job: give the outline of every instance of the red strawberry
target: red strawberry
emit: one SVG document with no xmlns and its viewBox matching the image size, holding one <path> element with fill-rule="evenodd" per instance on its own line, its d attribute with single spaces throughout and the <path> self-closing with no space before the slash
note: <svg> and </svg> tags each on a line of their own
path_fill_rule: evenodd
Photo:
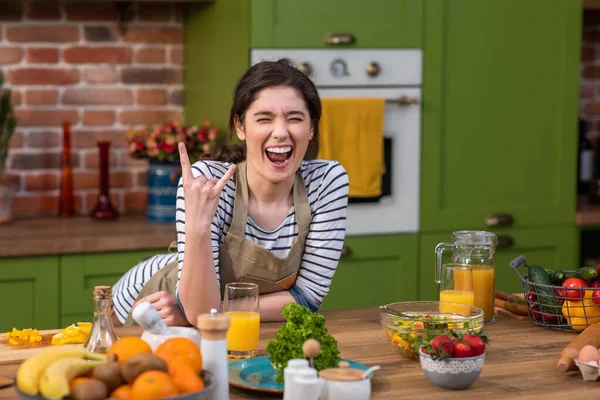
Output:
<svg viewBox="0 0 600 400">
<path fill-rule="evenodd" d="M 468 344 L 471 348 L 472 352 L 472 356 L 478 356 L 484 353 L 486 344 L 483 338 L 477 336 L 473 336 L 468 334 L 469 335 L 465 335 L 464 339 Z"/>
<path fill-rule="evenodd" d="M 472 350 L 470 346 L 470 345 L 463 343 L 459 343 L 455 346 L 454 353 L 454 357 L 460 358 L 464 358 L 473 356 Z"/>
<path fill-rule="evenodd" d="M 445 352 L 448 356 L 452 357 L 454 353 L 454 346 L 450 338 L 446 335 L 442 335 L 433 339 L 431 343 L 431 347 L 435 350 L 443 354 Z"/>
</svg>

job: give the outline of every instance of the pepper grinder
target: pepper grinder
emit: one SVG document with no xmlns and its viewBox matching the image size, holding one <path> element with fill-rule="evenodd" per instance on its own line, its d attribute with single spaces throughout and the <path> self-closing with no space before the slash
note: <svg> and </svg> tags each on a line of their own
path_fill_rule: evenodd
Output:
<svg viewBox="0 0 600 400">
<path fill-rule="evenodd" d="M 198 317 L 197 324 L 201 337 L 201 350 L 204 368 L 213 375 L 216 381 L 216 386 L 213 398 L 220 400 L 229 400 L 229 394 L 228 365 L 226 336 L 230 325 L 230 319 L 229 315 L 223 314 L 218 314 L 216 309 L 211 309 L 210 314 L 203 314 Z"/>
</svg>

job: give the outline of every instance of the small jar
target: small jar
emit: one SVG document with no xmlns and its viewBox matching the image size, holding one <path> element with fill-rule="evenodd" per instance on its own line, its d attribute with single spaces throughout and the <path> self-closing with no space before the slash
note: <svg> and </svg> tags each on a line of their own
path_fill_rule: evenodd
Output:
<svg viewBox="0 0 600 400">
<path fill-rule="evenodd" d="M 93 294 L 95 305 L 94 317 L 91 331 L 85 346 L 88 351 L 102 353 L 106 353 L 118 338 L 115 332 L 111 317 L 112 307 L 112 291 L 110 286 L 95 286 Z"/>
</svg>

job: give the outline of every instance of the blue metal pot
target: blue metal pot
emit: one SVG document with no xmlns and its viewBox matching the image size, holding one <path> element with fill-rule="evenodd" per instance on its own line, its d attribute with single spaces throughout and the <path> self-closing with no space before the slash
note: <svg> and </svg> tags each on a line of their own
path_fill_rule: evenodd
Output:
<svg viewBox="0 0 600 400">
<path fill-rule="evenodd" d="M 177 163 L 167 163 L 154 160 L 150 160 L 150 164 L 148 176 L 147 218 L 149 222 L 156 223 L 175 223 L 176 206 L 177 186 L 179 181 L 181 166 Z"/>
</svg>

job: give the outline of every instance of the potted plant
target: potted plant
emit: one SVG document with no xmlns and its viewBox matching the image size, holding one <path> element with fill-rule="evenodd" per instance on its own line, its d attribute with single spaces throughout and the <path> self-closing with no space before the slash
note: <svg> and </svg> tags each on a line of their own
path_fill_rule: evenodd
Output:
<svg viewBox="0 0 600 400">
<path fill-rule="evenodd" d="M 0 167 L 0 223 L 9 222 L 12 218 L 12 200 L 14 191 L 17 186 L 18 180 L 18 176 L 10 176 L 6 174 L 6 165 L 8 157 L 10 141 L 17 125 L 17 120 L 14 114 L 11 102 L 11 91 L 8 89 L 2 89 L 3 83 L 3 76 L 0 72 Z"/>
<path fill-rule="evenodd" d="M 126 138 L 130 157 L 136 158 L 145 158 L 149 160 L 147 216 L 149 222 L 166 223 L 175 223 L 175 210 L 177 185 L 181 171 L 177 146 L 178 142 L 185 142 L 191 162 L 209 156 L 216 146 L 219 138 L 219 132 L 207 118 L 201 125 L 186 125 L 177 120 L 168 122 L 162 125 L 135 130 L 131 130 L 126 133 Z"/>
</svg>

